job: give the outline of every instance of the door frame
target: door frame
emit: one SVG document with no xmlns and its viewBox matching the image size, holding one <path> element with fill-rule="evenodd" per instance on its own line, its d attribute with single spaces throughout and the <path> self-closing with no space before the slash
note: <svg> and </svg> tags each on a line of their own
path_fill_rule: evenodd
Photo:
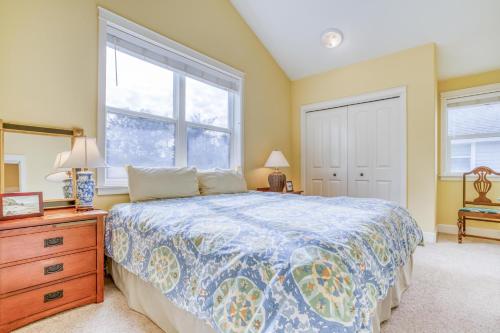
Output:
<svg viewBox="0 0 500 333">
<path fill-rule="evenodd" d="M 319 111 L 362 103 L 371 102 L 392 98 L 399 97 L 401 113 L 400 123 L 402 134 L 403 143 L 401 147 L 401 179 L 400 183 L 401 189 L 401 195 L 400 202 L 403 207 L 407 207 L 407 141 L 408 143 L 407 134 L 407 86 L 403 86 L 394 88 L 342 98 L 311 104 L 301 106 L 300 111 L 300 124 L 301 156 L 301 183 L 303 188 L 306 188 L 306 158 L 307 154 L 306 141 L 306 114 L 309 112 Z"/>
<path fill-rule="evenodd" d="M 26 161 L 25 155 L 6 154 L 4 158 L 4 163 L 7 164 L 11 164 L 18 165 L 19 173 L 19 192 L 23 192 L 27 189 L 25 189 L 27 182 Z"/>
</svg>

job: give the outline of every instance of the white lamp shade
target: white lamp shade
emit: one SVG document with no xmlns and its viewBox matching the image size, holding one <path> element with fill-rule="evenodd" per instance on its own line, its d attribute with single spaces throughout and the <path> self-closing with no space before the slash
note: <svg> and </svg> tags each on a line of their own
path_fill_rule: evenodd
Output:
<svg viewBox="0 0 500 333">
<path fill-rule="evenodd" d="M 106 165 L 104 160 L 98 149 L 96 142 L 96 138 L 80 137 L 76 137 L 70 154 L 66 161 L 62 165 L 62 167 L 67 168 L 92 168 L 105 167 Z"/>
<path fill-rule="evenodd" d="M 289 167 L 289 164 L 282 152 L 277 150 L 275 150 L 271 152 L 271 153 L 265 164 L 265 167 L 274 168 L 278 168 Z"/>
<path fill-rule="evenodd" d="M 65 151 L 57 154 L 54 163 L 53 167 L 54 171 L 58 170 L 63 171 L 70 169 L 71 168 L 62 168 L 62 165 L 65 163 L 69 156 L 71 152 L 72 151 Z"/>
<path fill-rule="evenodd" d="M 54 163 L 52 171 L 44 178 L 48 181 L 55 182 L 62 182 L 63 180 L 70 179 L 71 177 L 71 168 L 64 168 L 62 167 L 63 163 L 67 160 L 70 154 L 70 151 L 65 151 L 57 154 Z"/>
<path fill-rule="evenodd" d="M 54 182 L 61 182 L 68 179 L 71 179 L 71 173 L 63 171 L 57 171 L 47 175 L 45 178 L 47 181 Z"/>
</svg>

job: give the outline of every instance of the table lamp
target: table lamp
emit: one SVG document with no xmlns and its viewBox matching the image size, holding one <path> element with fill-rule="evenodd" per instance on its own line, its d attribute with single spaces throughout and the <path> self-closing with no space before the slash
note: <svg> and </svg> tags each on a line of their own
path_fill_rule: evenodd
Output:
<svg viewBox="0 0 500 333">
<path fill-rule="evenodd" d="M 265 164 L 265 167 L 272 168 L 276 169 L 268 176 L 269 187 L 270 185 L 269 191 L 274 192 L 283 192 L 284 187 L 286 183 L 286 176 L 278 169 L 280 168 L 289 167 L 289 164 L 282 152 L 278 150 L 273 150 L 270 155 Z"/>
<path fill-rule="evenodd" d="M 52 171 L 45 177 L 46 180 L 52 182 L 63 182 L 62 190 L 63 189 L 64 198 L 73 198 L 73 192 L 72 175 L 71 168 L 63 168 L 62 165 L 66 161 L 70 154 L 70 151 L 65 151 L 57 154 L 53 167 Z"/>
<path fill-rule="evenodd" d="M 77 210 L 89 210 L 93 209 L 93 203 L 95 187 L 95 182 L 93 178 L 93 173 L 87 169 L 92 168 L 105 167 L 106 165 L 104 160 L 98 149 L 96 142 L 96 138 L 90 138 L 82 136 L 84 137 L 76 137 L 73 144 L 73 147 L 69 156 L 62 166 L 68 168 L 78 168 L 83 170 L 77 172 L 77 179 L 76 183 L 77 193 L 76 199 L 77 203 L 76 206 Z"/>
</svg>

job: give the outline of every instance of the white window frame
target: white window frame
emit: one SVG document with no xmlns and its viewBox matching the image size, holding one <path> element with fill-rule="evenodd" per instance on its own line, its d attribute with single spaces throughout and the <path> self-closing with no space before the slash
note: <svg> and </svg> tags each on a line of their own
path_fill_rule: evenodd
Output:
<svg viewBox="0 0 500 333">
<path fill-rule="evenodd" d="M 159 119 L 177 124 L 176 131 L 175 162 L 177 166 L 187 166 L 187 137 L 186 132 L 188 126 L 229 133 L 231 138 L 230 143 L 230 168 L 241 168 L 244 162 L 243 137 L 243 95 L 245 74 L 240 71 L 174 41 L 166 37 L 104 9 L 99 7 L 98 88 L 98 112 L 97 143 L 102 153 L 106 154 L 105 148 L 106 128 L 106 57 L 107 35 L 108 26 L 125 32 L 197 63 L 201 65 L 228 75 L 239 82 L 239 92 L 229 94 L 229 124 L 228 128 L 189 122 L 185 120 L 184 114 L 185 110 L 184 91 L 176 91 L 174 88 L 174 103 L 180 104 L 174 110 L 174 118 L 162 117 L 140 113 L 141 117 Z M 116 183 L 106 179 L 105 168 L 98 168 L 97 173 L 97 187 L 99 195 L 124 194 L 128 193 L 128 187 L 122 182 Z M 174 72 L 174 80 L 184 81 L 185 77 Z M 131 111 L 113 108 L 109 108 L 118 113 L 128 113 Z M 177 85 L 180 90 L 185 89 L 185 82 L 181 82 Z M 186 149 L 177 149 L 180 147 L 186 147 Z M 138 115 L 134 112 L 134 116 Z"/>
<path fill-rule="evenodd" d="M 463 102 L 475 100 L 479 97 L 484 98 L 500 96 L 500 84 L 493 84 L 476 87 L 441 93 L 441 157 L 440 180 L 461 180 L 463 174 L 449 171 L 449 168 L 451 156 L 449 155 L 450 149 L 450 141 L 447 135 L 448 129 L 447 105 L 451 103 Z M 494 141 L 498 141 L 490 135 L 481 139 L 478 135 L 471 139 L 463 138 L 464 143 L 470 142 L 471 140 Z M 471 148 L 471 165 L 474 158 L 474 144 Z M 490 176 L 490 178 L 495 178 L 499 181 L 498 177 Z"/>
</svg>

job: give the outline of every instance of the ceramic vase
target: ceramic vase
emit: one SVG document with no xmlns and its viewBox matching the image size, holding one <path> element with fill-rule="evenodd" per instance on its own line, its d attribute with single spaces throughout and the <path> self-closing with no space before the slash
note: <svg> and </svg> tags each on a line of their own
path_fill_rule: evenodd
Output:
<svg viewBox="0 0 500 333">
<path fill-rule="evenodd" d="M 93 177 L 93 173 L 88 171 L 81 171 L 77 173 L 77 181 L 76 185 L 77 189 L 77 209 L 85 210 L 93 208 L 93 203 L 95 184 Z"/>
<path fill-rule="evenodd" d="M 269 186 L 270 186 L 269 191 L 274 192 L 283 192 L 286 182 L 286 175 L 279 171 L 276 171 L 270 174 L 269 174 L 268 178 Z"/>
<path fill-rule="evenodd" d="M 73 192 L 72 179 L 65 179 L 64 181 L 63 179 L 63 184 L 62 188 L 63 190 L 64 198 L 68 199 L 73 198 Z"/>
</svg>

